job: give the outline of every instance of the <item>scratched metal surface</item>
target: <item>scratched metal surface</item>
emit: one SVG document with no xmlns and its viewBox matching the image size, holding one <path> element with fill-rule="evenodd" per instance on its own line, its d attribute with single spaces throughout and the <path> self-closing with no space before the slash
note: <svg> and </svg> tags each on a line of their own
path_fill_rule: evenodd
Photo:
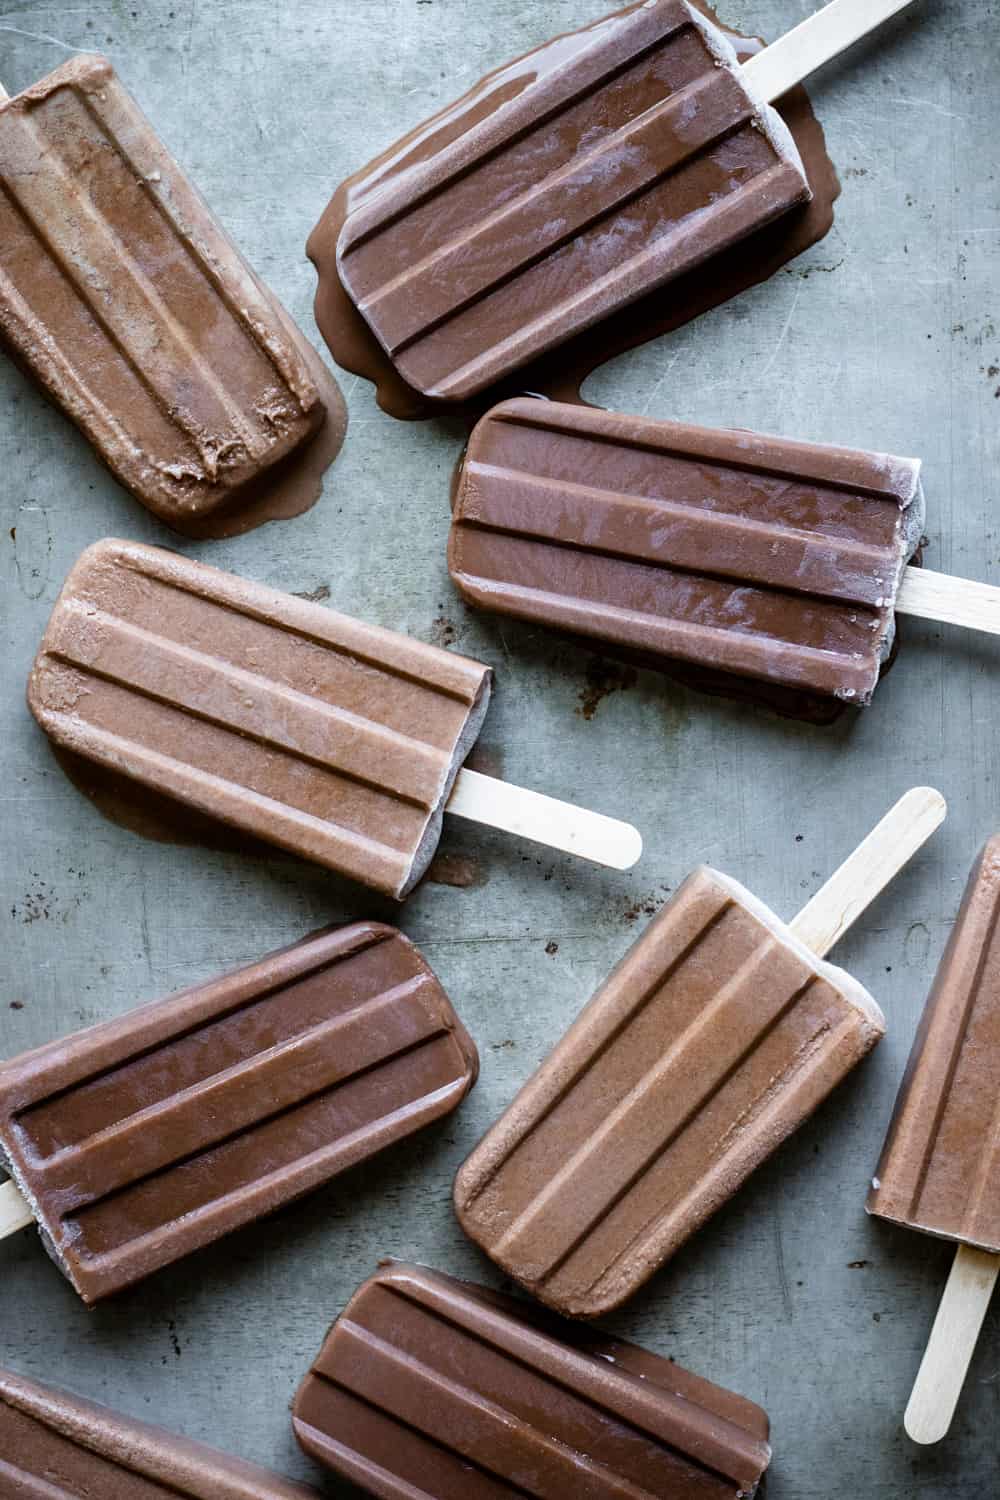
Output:
<svg viewBox="0 0 1000 1500">
<path fill-rule="evenodd" d="M 291 1441 L 286 1405 L 328 1322 L 385 1253 L 492 1279 L 451 1216 L 452 1172 L 659 904 L 697 860 L 711 859 L 789 915 L 908 783 L 936 783 L 952 804 L 949 824 L 837 952 L 875 992 L 892 1022 L 885 1045 L 613 1326 L 768 1406 L 775 1430 L 771 1500 L 890 1500 L 995 1493 L 1000 1465 L 1000 1302 L 992 1310 L 950 1440 L 921 1452 L 901 1434 L 900 1416 L 951 1258 L 947 1246 L 869 1223 L 861 1209 L 902 1065 L 975 848 L 999 823 L 1000 642 L 908 622 L 902 656 L 867 713 L 819 731 L 687 692 L 650 674 L 628 679 L 534 630 L 468 617 L 450 590 L 444 564 L 448 476 L 461 440 L 453 425 L 396 423 L 377 412 L 369 386 L 345 376 L 351 430 L 319 505 L 307 516 L 228 543 L 182 544 L 184 551 L 290 590 L 329 588 L 331 601 L 368 619 L 458 646 L 495 666 L 500 686 L 484 737 L 511 779 L 635 819 L 647 840 L 643 862 L 628 876 L 600 873 L 501 838 L 450 828 L 443 848 L 478 871 L 475 887 L 424 886 L 400 918 L 437 968 L 482 1049 L 482 1081 L 459 1116 L 384 1160 L 89 1314 L 26 1233 L 0 1247 L 1 1360 L 302 1476 L 311 1472 Z M 766 285 L 677 335 L 625 357 L 589 381 L 590 398 L 627 409 L 922 454 L 926 463 L 931 567 L 1000 583 L 1000 309 L 997 305 L 997 15 L 995 0 L 929 0 L 812 90 L 845 186 L 831 237 Z M 106 822 L 66 783 L 22 705 L 23 680 L 61 579 L 82 547 L 107 533 L 177 544 L 101 470 L 79 438 L 7 363 L 0 365 L 3 855 L 0 877 L 0 1050 L 9 1055 L 261 954 L 327 921 L 390 913 L 376 900 L 289 859 L 258 860 L 148 843 Z M 502 59 L 606 9 L 598 0 L 297 0 L 152 0 L 76 6 L 8 1 L 0 17 L 0 70 L 9 88 L 24 86 L 76 49 L 105 49 L 240 244 L 315 338 L 304 239 L 337 179 Z M 774 36 L 813 8 L 812 0 L 723 0 L 725 17 Z"/>
</svg>

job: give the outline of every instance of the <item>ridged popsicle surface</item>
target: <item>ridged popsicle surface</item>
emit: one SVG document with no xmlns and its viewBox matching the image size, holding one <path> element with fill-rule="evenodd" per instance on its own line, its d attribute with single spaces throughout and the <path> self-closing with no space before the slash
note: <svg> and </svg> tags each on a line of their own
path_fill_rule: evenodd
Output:
<svg viewBox="0 0 1000 1500">
<path fill-rule="evenodd" d="M 124 1415 L 70 1393 L 0 1369 L 0 1493 L 8 1500 L 174 1500 L 180 1496 L 187 1500 L 319 1500 L 313 1489 L 148 1423 Z"/>
<path fill-rule="evenodd" d="M 523 1303 L 418 1267 L 392 1263 L 363 1285 L 334 1325 L 293 1403 L 293 1428 L 306 1453 L 385 1500 L 494 1500 L 513 1495 L 560 1500 L 569 1492 L 583 1500 L 643 1500 L 683 1494 L 687 1500 L 730 1500 L 754 1494 L 770 1459 L 767 1416 L 759 1407 L 631 1344 L 566 1326 Z"/>
<path fill-rule="evenodd" d="M 74 567 L 56 604 L 31 675 L 28 704 L 55 743 L 238 828 L 399 898 L 421 876 L 436 847 L 444 804 L 486 712 L 490 670 L 478 663 L 153 547 L 107 540 L 88 549 Z"/>
<path fill-rule="evenodd" d="M 935 979 L 908 1064 L 867 1205 L 869 1212 L 919 1230 L 1000 1254 L 1000 835 L 988 841 L 973 867 L 958 916 Z"/>
<path fill-rule="evenodd" d="M 881 1038 L 885 1023 L 875 1002 L 850 976 L 810 954 L 783 923 L 734 881 L 703 867 L 685 881 L 460 1169 L 455 1184 L 455 1206 L 464 1229 L 503 1270 L 556 1310 L 573 1316 L 596 1317 L 626 1301 L 801 1123 Z"/>
<path fill-rule="evenodd" d="M 337 266 L 343 285 L 406 381 L 429 397 L 463 401 L 557 344 L 738 241 L 811 196 L 796 147 L 777 113 L 749 93 L 729 41 L 685 0 L 650 0 L 564 39 L 557 62 L 513 92 L 494 112 L 358 207 L 347 219 L 337 244 Z M 324 276 L 319 236 L 310 245 Z"/>
<path fill-rule="evenodd" d="M 523 398 L 501 404 L 477 424 L 461 467 L 448 548 L 452 579 L 468 603 L 642 653 L 863 704 L 870 700 L 893 639 L 895 602 L 902 574 L 920 538 L 925 513 L 917 460 L 774 438 L 745 431 L 714 430 Z"/>
<path fill-rule="evenodd" d="M 118 478 L 146 505 L 166 520 L 204 516 L 229 502 L 240 489 L 305 442 L 325 418 L 319 394 L 272 301 L 102 57 L 82 56 L 0 106 L 0 338 L 51 399 L 77 423 Z"/>
<path fill-rule="evenodd" d="M 0 1064 L 0 1146 L 55 1258 L 86 1302 L 97 1300 L 281 1206 L 454 1109 L 472 1086 L 479 1067 L 475 1048 L 425 960 L 400 932 L 379 924 L 361 923 L 315 936 L 240 970 Z"/>
</svg>

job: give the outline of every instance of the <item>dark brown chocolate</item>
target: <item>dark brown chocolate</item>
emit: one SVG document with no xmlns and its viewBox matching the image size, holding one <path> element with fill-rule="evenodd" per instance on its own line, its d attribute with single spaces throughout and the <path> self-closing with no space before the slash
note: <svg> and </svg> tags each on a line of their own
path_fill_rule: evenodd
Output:
<svg viewBox="0 0 1000 1500">
<path fill-rule="evenodd" d="M 592 1500 L 656 1500 L 733 1500 L 754 1495 L 770 1460 L 767 1415 L 761 1408 L 682 1369 L 671 1361 L 608 1336 L 570 1328 L 522 1303 L 417 1266 L 391 1264 L 364 1283 L 333 1326 L 293 1405 L 293 1429 L 305 1452 L 383 1500 L 498 1500 L 505 1495 L 550 1500 L 565 1494 Z"/>
<path fill-rule="evenodd" d="M 464 599 L 474 606 L 583 635 L 600 644 L 641 652 L 648 661 L 679 662 L 861 706 L 870 702 L 894 637 L 896 592 L 922 531 L 924 515 L 918 460 L 801 442 L 738 430 L 715 430 L 522 397 L 494 408 L 474 429 L 459 473 L 449 545 L 449 571 Z"/>
<path fill-rule="evenodd" d="M 361 923 L 310 937 L 259 962 L 0 1064 L 0 1148 L 52 1254 L 85 1302 L 96 1301 L 289 1202 L 458 1107 L 478 1076 L 477 1051 L 424 958 L 402 934 L 385 925 Z"/>
</svg>

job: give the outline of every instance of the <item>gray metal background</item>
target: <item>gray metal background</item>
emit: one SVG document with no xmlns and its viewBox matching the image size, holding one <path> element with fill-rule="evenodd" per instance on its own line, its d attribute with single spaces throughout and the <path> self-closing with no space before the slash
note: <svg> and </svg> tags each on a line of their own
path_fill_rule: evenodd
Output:
<svg viewBox="0 0 1000 1500">
<path fill-rule="evenodd" d="M 286 1406 L 330 1319 L 385 1253 L 490 1280 L 449 1210 L 453 1170 L 665 897 L 697 860 L 711 859 L 788 916 L 909 783 L 935 783 L 950 799 L 950 821 L 835 955 L 875 991 L 891 1022 L 880 1050 L 620 1317 L 614 1328 L 765 1404 L 773 1420 L 772 1500 L 995 1495 L 1000 1477 L 1000 1301 L 993 1307 L 950 1440 L 921 1452 L 901 1434 L 901 1414 L 952 1255 L 948 1246 L 866 1221 L 862 1204 L 907 1050 L 975 849 L 997 826 L 1000 641 L 906 621 L 903 653 L 869 711 L 821 731 L 687 692 L 647 673 L 582 716 L 589 657 L 528 628 L 468 616 L 451 591 L 444 562 L 449 474 L 461 441 L 454 423 L 398 424 L 378 412 L 368 384 L 343 376 L 351 416 L 346 446 L 311 514 L 227 543 L 180 543 L 115 486 L 76 434 L 7 363 L 0 363 L 0 570 L 3 582 L 3 728 L 0 1052 L 9 1055 L 250 959 L 327 921 L 391 913 L 377 900 L 290 859 L 257 860 L 150 843 L 105 822 L 62 776 L 22 704 L 23 682 L 60 582 L 82 547 L 108 533 L 161 543 L 292 591 L 329 585 L 331 604 L 429 640 L 446 640 L 495 666 L 499 688 L 484 736 L 510 779 L 634 819 L 647 841 L 643 862 L 627 876 L 607 874 L 453 823 L 442 848 L 477 861 L 485 883 L 463 890 L 428 884 L 407 904 L 400 921 L 433 962 L 482 1050 L 482 1082 L 452 1121 L 270 1221 L 237 1235 L 89 1314 L 27 1233 L 0 1247 L 1 1360 L 299 1475 L 309 1471 L 291 1441 Z M 1000 583 L 1000 395 L 997 12 L 994 0 L 926 0 L 875 45 L 817 80 L 812 93 L 845 185 L 833 234 L 770 282 L 681 332 L 605 367 L 585 387 L 590 399 L 626 409 L 918 454 L 926 461 L 931 567 Z M 104 49 L 247 254 L 315 339 L 304 239 L 339 178 L 501 60 L 606 11 L 603 0 L 131 0 L 118 5 L 9 4 L 0 13 L 0 73 L 13 91 L 80 49 Z M 723 0 L 723 18 L 774 37 L 816 7 L 813 0 Z"/>
</svg>

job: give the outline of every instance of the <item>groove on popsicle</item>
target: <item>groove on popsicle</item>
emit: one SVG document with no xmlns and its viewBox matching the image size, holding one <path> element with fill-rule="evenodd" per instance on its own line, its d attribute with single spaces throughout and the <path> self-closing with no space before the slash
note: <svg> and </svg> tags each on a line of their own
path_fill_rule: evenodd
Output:
<svg viewBox="0 0 1000 1500">
<path fill-rule="evenodd" d="M 117 1124 L 74 1143 L 48 1159 L 33 1158 L 29 1113 L 15 1118 L 15 1128 L 42 1194 L 58 1194 L 62 1221 L 77 1228 L 107 1204 L 221 1151 L 229 1144 L 342 1089 L 378 1069 L 450 1034 L 443 1015 L 420 1007 L 416 1025 L 404 1009 L 397 1016 L 376 1014 L 385 1008 L 385 997 L 373 997 L 354 1009 L 354 1013 L 312 1025 L 281 1047 L 270 1047 L 170 1099 L 124 1116 Z M 207 1094 L 250 1080 L 258 1069 L 263 1073 L 259 1094 L 247 1089 L 238 1109 L 222 1115 L 223 1095 L 216 1110 L 206 1110 Z M 125 1159 L 116 1161 L 115 1147 L 121 1147 L 131 1132 L 145 1127 L 150 1137 L 144 1149 L 139 1143 Z M 344 1063 L 343 1043 L 365 1039 L 368 1045 L 359 1062 Z M 161 1139 L 159 1128 L 162 1123 L 185 1127 L 181 1145 Z M 268 1084 L 267 1074 L 287 1063 L 290 1075 Z M 380 1021 L 384 1032 L 363 1038 L 364 1030 Z M 68 1108 L 89 1079 L 67 1095 Z M 87 1235 L 84 1229 L 78 1251 L 87 1255 Z M 398 993 L 392 997 L 391 1011 L 402 997 Z M 266 1176 L 266 1160 L 259 1175 Z"/>
<path fill-rule="evenodd" d="M 630 255 L 622 251 L 612 265 L 589 277 L 587 267 L 613 237 L 602 219 L 530 266 L 517 278 L 516 314 L 510 314 L 508 330 L 502 333 L 504 282 L 480 301 L 471 303 L 440 326 L 456 346 L 476 345 L 476 331 L 465 322 L 486 309 L 495 334 L 484 351 L 433 376 L 423 376 L 418 365 L 407 361 L 433 338 L 411 343 L 397 360 L 400 369 L 417 390 L 422 379 L 432 399 L 465 401 L 537 357 L 609 316 L 609 306 L 616 312 L 680 275 L 693 270 L 745 238 L 748 202 L 753 188 L 754 228 L 760 230 L 806 198 L 798 168 L 781 162 L 759 171 L 750 183 L 682 220 L 683 233 L 671 244 L 667 237 L 668 217 L 668 188 L 682 175 L 695 173 L 704 163 L 694 158 L 632 199 L 629 205 L 660 221 L 664 232 L 638 236 Z M 628 227 L 627 214 L 617 225 Z"/>
<path fill-rule="evenodd" d="M 887 586 L 876 570 L 893 563 L 892 550 L 875 542 L 826 536 L 775 521 L 760 520 L 749 515 L 714 511 L 688 502 L 630 494 L 595 485 L 547 478 L 473 461 L 467 464 L 460 525 L 489 533 L 507 534 L 593 555 L 659 565 L 671 572 L 730 582 L 734 579 L 782 595 L 802 594 L 880 609 Z M 630 533 L 605 542 L 560 534 L 562 517 L 574 506 L 586 511 L 590 528 L 599 535 L 601 523 L 631 522 Z M 788 573 L 788 550 L 802 548 L 797 570 L 803 574 L 800 588 L 790 578 L 780 579 L 782 565 Z M 731 548 L 728 569 L 718 549 Z M 777 551 L 784 543 L 785 557 Z"/>
<path fill-rule="evenodd" d="M 88 550 L 73 571 L 53 612 L 29 685 L 29 702 L 41 724 L 59 744 L 217 818 L 397 896 L 414 877 L 415 861 L 427 844 L 489 703 L 490 671 L 479 663 L 138 543 L 105 541 Z"/>
<path fill-rule="evenodd" d="M 320 608 L 295 596 L 267 588 L 267 608 L 256 607 L 251 596 L 258 586 L 246 584 L 239 576 L 212 569 L 207 580 L 198 573 L 184 572 L 182 560 L 153 548 L 129 549 L 127 544 L 116 560 L 117 565 L 140 581 L 161 586 L 165 593 L 201 601 L 209 610 L 255 622 L 270 630 L 316 647 L 343 659 L 347 664 L 359 664 L 467 706 L 474 702 L 483 670 L 457 654 L 435 650 L 437 673 L 430 683 L 422 659 L 428 648 L 416 640 L 387 629 L 363 623 L 327 607 Z M 159 617 L 164 626 L 170 621 L 169 608 Z M 245 626 L 241 625 L 240 649 L 245 649 Z M 379 642 L 378 654 L 371 649 L 373 636 Z"/>
<path fill-rule="evenodd" d="M 427 976 L 417 976 L 346 1012 L 317 1022 L 196 1082 L 85 1135 L 47 1155 L 35 1152 L 32 1127 L 38 1104 L 13 1117 L 32 1166 L 44 1168 L 48 1186 L 70 1195 L 83 1205 L 146 1178 L 337 1085 L 363 1073 L 412 1047 L 434 1040 L 448 1029 L 433 995 L 434 986 Z M 391 1023 L 398 1007 L 408 1023 L 391 1036 Z M 355 1059 L 345 1072 L 342 1049 L 354 1049 Z M 390 1034 L 376 1042 L 379 1025 Z M 415 1002 L 411 1014 L 403 1007 L 407 1001 Z M 170 1130 L 169 1147 L 162 1133 Z M 186 1134 L 191 1149 L 182 1144 Z"/>
<path fill-rule="evenodd" d="M 654 15 L 649 7 L 629 18 L 629 33 L 621 38 L 624 49 L 618 61 L 609 65 L 602 59 L 601 40 L 596 27 L 587 43 L 562 67 L 545 77 L 552 94 L 547 108 L 537 104 L 525 111 L 517 94 L 473 127 L 476 148 L 473 162 L 453 167 L 447 155 L 439 155 L 422 168 L 423 187 L 409 193 L 402 208 L 387 200 L 380 204 L 365 205 L 356 213 L 349 240 L 350 247 L 365 245 L 383 231 L 427 208 L 430 219 L 433 201 L 454 186 L 462 186 L 469 175 L 500 160 L 508 153 L 539 135 L 551 150 L 558 147 L 558 133 L 552 130 L 555 121 L 581 105 L 596 90 L 637 70 L 646 70 L 653 54 L 684 31 L 694 39 L 691 17 L 682 0 L 661 0 Z M 674 81 L 674 89 L 695 75 L 686 69 Z M 532 148 L 514 161 L 524 167 Z M 537 173 L 524 172 L 529 185 L 537 180 Z M 632 116 L 623 114 L 620 125 L 627 125 Z M 447 232 L 445 225 L 435 225 L 435 233 Z"/>
<path fill-rule="evenodd" d="M 496 1262 L 544 1300 L 587 1317 L 615 1306 L 683 1241 L 812 1110 L 878 1039 L 885 1026 L 869 996 L 838 971 L 815 961 L 766 915 L 737 900 L 723 879 L 707 869 L 696 872 L 621 963 L 507 1111 L 476 1147 L 456 1179 L 455 1200 L 462 1225 Z"/>
<path fill-rule="evenodd" d="M 403 329 L 392 340 L 389 352 L 394 358 L 478 302 L 488 298 L 612 216 L 626 211 L 630 203 L 655 189 L 703 151 L 720 145 L 752 122 L 755 107 L 730 74 L 720 71 L 694 80 L 655 109 L 603 141 L 597 150 L 579 157 L 475 225 L 475 238 L 459 234 L 366 296 L 360 309 L 374 321 L 389 319 L 392 327 Z M 567 202 L 577 189 L 591 198 L 595 179 L 606 179 L 603 200 L 573 216 Z M 699 131 L 682 144 L 671 136 L 678 116 L 696 108 Z M 501 258 L 490 241 L 498 235 L 507 254 Z M 557 234 L 551 230 L 555 221 L 562 225 Z M 616 161 L 620 156 L 631 172 Z"/>
<path fill-rule="evenodd" d="M 54 1086 L 14 1112 L 12 1119 L 33 1121 L 33 1135 L 43 1158 L 81 1139 L 78 1110 L 70 1108 L 61 1119 L 58 1132 L 46 1125 L 41 1143 L 40 1117 L 85 1086 L 92 1117 L 98 1094 L 104 1094 L 103 1118 L 114 1119 L 117 1107 L 113 1084 L 130 1080 L 129 1088 L 141 1108 L 173 1096 L 182 1076 L 191 1084 L 213 1075 L 204 1047 L 204 1038 L 215 1033 L 223 1040 L 230 1021 L 249 1011 L 271 1014 L 271 1034 L 277 1042 L 299 1034 L 291 1025 L 295 1018 L 281 998 L 293 987 L 303 994 L 316 980 L 322 982 L 336 964 L 343 974 L 372 950 L 392 941 L 392 929 L 362 923 L 343 938 L 343 929 L 335 934 L 336 952 L 328 953 L 329 939 L 297 944 L 264 960 L 270 972 L 281 966 L 272 983 L 257 988 L 256 975 L 264 972 L 264 963 L 235 970 L 211 982 L 209 986 L 198 986 L 170 997 L 169 1015 L 162 1001 L 149 1002 L 131 1013 L 145 1033 L 154 1019 L 153 1038 L 144 1046 L 119 1045 L 120 1056 L 100 1068 L 73 1066 L 70 1081 Z M 157 1079 L 142 1076 L 144 1060 L 154 1058 L 168 1041 L 174 1057 L 170 1073 Z M 43 1051 L 63 1050 L 58 1042 Z M 360 1005 L 378 995 L 362 995 Z M 241 1050 L 237 1044 L 229 1050 L 237 1057 Z"/>
<path fill-rule="evenodd" d="M 85 56 L 63 66 L 5 114 L 0 139 L 0 219 L 4 262 L 0 316 L 10 343 L 38 377 L 52 382 L 58 401 L 91 438 L 118 476 L 149 504 L 198 511 L 217 505 L 227 491 L 304 440 L 316 425 L 319 402 L 303 363 L 279 330 L 273 305 L 231 248 L 104 60 Z M 224 380 L 211 353 L 225 340 L 233 347 Z M 114 417 L 125 401 L 130 409 L 128 430 Z M 58 344 L 47 331 L 54 319 L 61 325 Z"/>
<path fill-rule="evenodd" d="M 921 461 L 829 444 L 818 444 L 741 429 L 713 428 L 597 409 L 597 418 L 613 418 L 615 432 L 602 430 L 594 424 L 592 408 L 516 397 L 491 410 L 483 420 L 483 426 L 546 434 L 556 432 L 565 439 L 615 451 L 623 446 L 668 460 L 692 461 L 700 467 L 723 467 L 768 478 L 783 478 L 802 481 L 806 472 L 810 484 L 842 492 L 848 497 L 863 493 L 874 499 L 891 499 L 904 506 L 916 498 Z"/>
<path fill-rule="evenodd" d="M 65 647 L 55 641 L 48 653 L 52 660 L 210 726 L 325 771 L 331 771 L 379 794 L 386 788 L 365 772 L 373 748 L 392 757 L 393 797 L 427 811 L 436 804 L 444 757 L 418 740 L 271 680 L 263 674 L 244 670 L 93 609 L 71 602 L 65 604 L 59 627 L 68 627 Z M 239 694 L 254 693 L 282 716 L 270 733 L 265 729 L 257 698 L 239 703 Z M 82 630 L 93 632 L 99 654 L 94 662 L 71 643 Z M 198 704 L 209 686 L 216 702 L 220 689 L 227 689 L 226 705 L 212 709 Z M 172 668 L 169 691 L 164 678 Z"/>
<path fill-rule="evenodd" d="M 713 430 L 521 399 L 505 403 L 482 419 L 473 433 L 461 471 L 449 544 L 449 570 L 463 597 L 475 605 L 643 651 L 867 702 L 878 679 L 902 564 L 923 520 L 917 461 L 804 443 L 737 431 Z"/>
<path fill-rule="evenodd" d="M 755 983 L 754 974 L 777 965 L 778 949 L 774 939 L 765 939 L 744 961 L 633 1084 L 614 1103 L 608 1098 L 603 1120 L 561 1164 L 493 1246 L 501 1261 L 531 1267 L 531 1279 L 551 1277 L 645 1176 L 653 1162 L 667 1152 L 686 1128 L 715 1100 L 758 1048 L 822 978 L 813 974 L 803 978 L 801 965 L 785 980 L 794 987 L 782 993 L 775 981 L 762 988 L 762 1009 L 740 1030 L 735 1015 L 711 1060 L 711 1068 L 699 1073 L 695 1096 L 685 1098 L 678 1088 L 680 1078 L 690 1075 L 690 1051 L 713 1028 L 717 1033 L 741 987 Z M 668 1008 L 668 987 L 683 984 L 683 966 L 701 961 L 699 951 L 734 909 L 728 902 L 629 1020 L 629 1027 L 651 1002 Z M 600 1053 L 575 1073 L 567 1094 L 579 1088 L 586 1073 L 600 1065 Z M 582 1174 L 595 1156 L 601 1156 L 603 1170 L 589 1181 Z M 684 1100 L 680 1113 L 671 1103 L 680 1096 Z M 619 1028 L 616 1042 L 628 1027 Z"/>
<path fill-rule="evenodd" d="M 475 1055 L 435 977 L 414 948 L 393 929 L 364 925 L 338 933 L 322 934 L 254 966 L 82 1033 L 79 1047 L 57 1042 L 0 1067 L 0 1134 L 17 1176 L 29 1185 L 40 1221 L 72 1280 L 90 1301 L 325 1182 L 337 1172 L 448 1111 L 463 1098 L 475 1076 Z M 277 981 L 256 988 L 278 965 Z M 381 953 L 374 971 L 369 958 L 376 947 Z"/>
<path fill-rule="evenodd" d="M 600 1493 L 631 1500 L 670 1493 L 679 1481 L 700 1480 L 706 1496 L 732 1496 L 732 1485 L 753 1486 L 770 1454 L 754 1419 L 762 1413 L 732 1397 L 708 1386 L 629 1347 L 595 1337 L 593 1345 L 607 1348 L 607 1360 L 590 1351 L 587 1337 L 563 1345 L 545 1325 L 533 1322 L 530 1308 L 511 1302 L 509 1315 L 478 1289 L 451 1282 L 441 1289 L 434 1274 L 400 1267 L 362 1289 L 332 1331 L 320 1354 L 294 1411 L 297 1428 L 308 1420 L 318 1448 L 341 1432 L 362 1435 L 349 1415 L 363 1406 L 377 1415 L 362 1437 L 363 1445 L 399 1462 L 404 1475 L 417 1438 L 421 1453 L 433 1448 L 439 1486 L 448 1469 L 468 1465 L 501 1481 L 502 1493 L 554 1493 L 564 1482 L 599 1481 Z M 397 1375 L 404 1369 L 414 1384 L 405 1390 Z M 546 1412 L 544 1429 L 537 1413 Z"/>
<path fill-rule="evenodd" d="M 329 1161 L 342 1152 L 348 1165 L 351 1148 L 364 1142 L 372 1122 L 366 1119 L 353 1128 L 336 1133 L 337 1092 L 363 1083 L 376 1072 L 407 1063 L 414 1055 L 451 1035 L 442 1022 L 417 1039 L 388 1044 L 382 1055 L 311 1089 L 300 1085 L 299 1097 L 286 1104 L 261 1111 L 251 1124 L 237 1127 L 129 1181 L 99 1192 L 75 1205 L 71 1201 L 60 1217 L 68 1243 L 80 1261 L 114 1259 L 116 1252 L 134 1253 L 147 1237 L 169 1235 L 172 1220 L 215 1207 L 215 1197 L 207 1199 L 197 1179 L 209 1171 L 218 1186 L 228 1166 L 233 1176 L 218 1198 L 238 1197 L 242 1189 L 263 1189 L 287 1167 L 309 1157 L 308 1144 L 325 1124 L 329 1133 L 321 1148 Z M 467 1089 L 466 1079 L 457 1076 L 415 1099 L 403 1092 L 392 1107 L 386 1107 L 375 1122 L 387 1136 L 419 1108 L 441 1112 L 449 1098 L 460 1099 Z M 294 1154 L 260 1170 L 259 1151 L 271 1126 L 297 1124 Z M 160 1189 L 169 1180 L 172 1194 L 189 1189 L 185 1205 L 172 1197 L 167 1212 L 162 1209 Z M 127 1227 L 117 1221 L 123 1207 L 133 1217 Z M 325 1176 L 331 1176 L 337 1168 L 328 1166 Z"/>
<path fill-rule="evenodd" d="M 525 87 L 461 138 L 349 215 L 336 252 L 342 281 L 384 347 L 412 383 L 435 396 L 460 400 L 561 338 L 606 314 L 608 300 L 628 302 L 744 235 L 748 214 L 758 227 L 810 196 L 798 159 L 743 84 L 727 44 L 685 4 L 639 6 L 610 32 L 599 25 L 563 63 Z M 737 171 L 723 161 L 728 141 L 739 135 L 746 142 Z M 698 179 L 687 198 L 672 185 L 694 172 Z"/>
<path fill-rule="evenodd" d="M 580 1482 L 583 1475 L 619 1500 L 658 1500 L 653 1491 L 627 1483 L 607 1467 L 541 1428 L 518 1417 L 498 1402 L 487 1399 L 347 1319 L 337 1324 L 341 1358 L 350 1362 L 354 1379 L 346 1387 L 334 1377 L 331 1383 L 341 1385 L 350 1395 L 384 1413 L 390 1420 L 403 1423 L 442 1449 L 457 1451 L 478 1470 L 505 1479 L 501 1466 L 509 1465 L 514 1470 L 529 1466 L 535 1476 L 544 1475 L 543 1483 L 556 1485 Z M 485 1450 L 496 1456 L 489 1465 L 475 1456 Z M 515 1484 L 511 1487 L 530 1498 L 532 1489 Z"/>
</svg>

